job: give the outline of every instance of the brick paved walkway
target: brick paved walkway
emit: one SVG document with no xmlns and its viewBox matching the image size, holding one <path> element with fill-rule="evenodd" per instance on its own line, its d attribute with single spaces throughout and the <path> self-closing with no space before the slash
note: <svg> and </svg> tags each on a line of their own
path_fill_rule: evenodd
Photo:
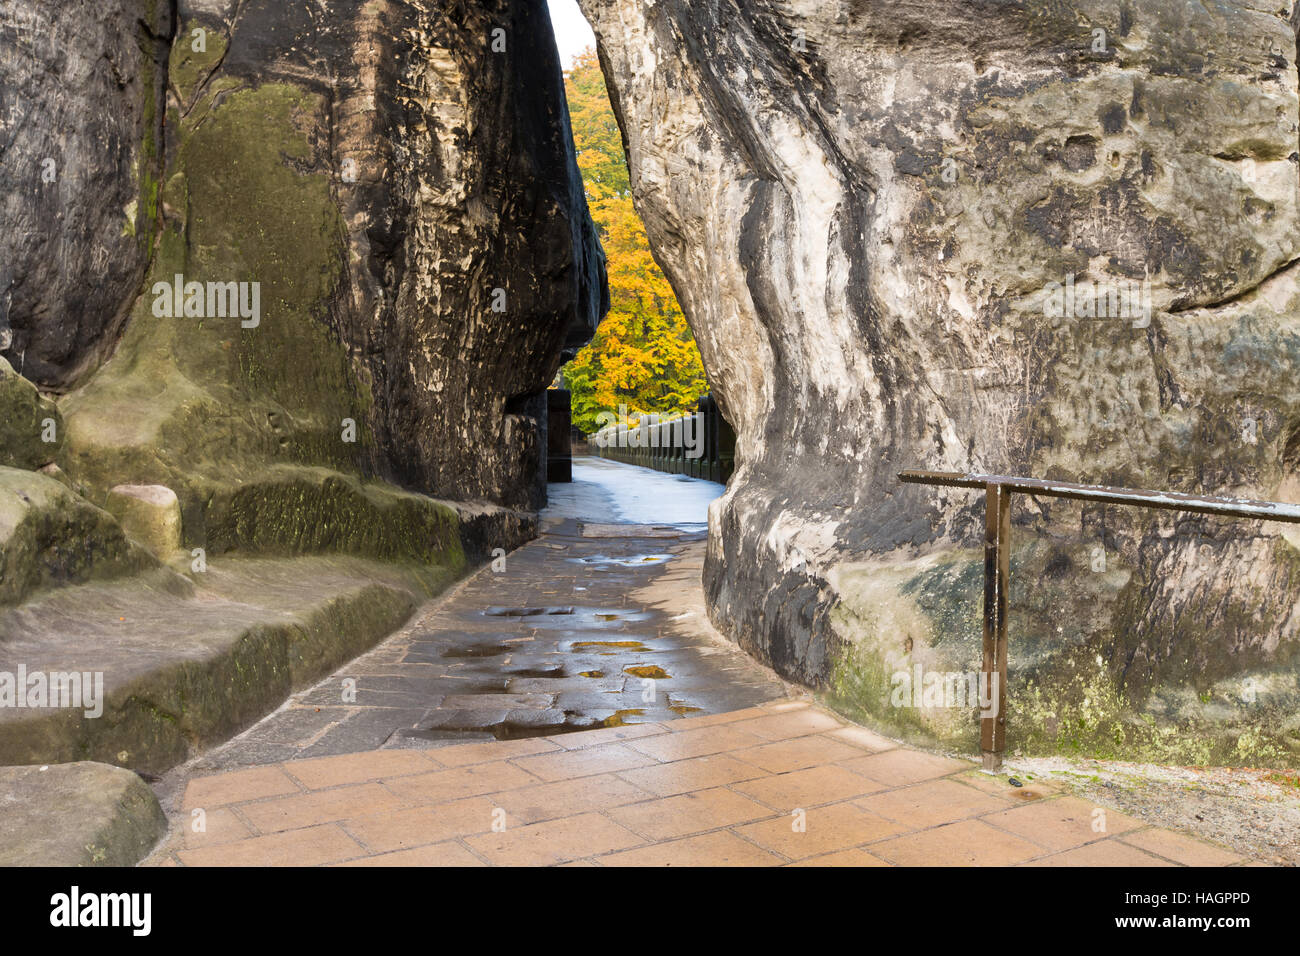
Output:
<svg viewBox="0 0 1300 956">
<path fill-rule="evenodd" d="M 187 822 L 201 809 L 206 832 L 189 832 L 153 860 L 164 865 L 873 865 L 1233 865 L 1246 861 L 1218 847 L 1145 824 L 1034 782 L 1019 788 L 974 769 L 974 764 L 916 751 L 849 724 L 804 701 L 782 700 L 721 714 L 527 739 L 465 744 L 429 750 L 385 750 L 287 762 L 189 780 L 181 809 Z"/>
</svg>

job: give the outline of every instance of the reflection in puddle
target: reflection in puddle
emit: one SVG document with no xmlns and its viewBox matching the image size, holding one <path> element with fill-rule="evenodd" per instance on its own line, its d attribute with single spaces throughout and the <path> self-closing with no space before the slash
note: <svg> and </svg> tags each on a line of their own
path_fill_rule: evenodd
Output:
<svg viewBox="0 0 1300 956">
<path fill-rule="evenodd" d="M 576 642 L 570 646 L 572 650 L 589 649 L 628 649 L 649 650 L 642 642 L 633 640 L 627 641 L 586 641 Z"/>
<path fill-rule="evenodd" d="M 613 727 L 622 726 L 628 723 L 637 723 L 637 721 L 628 721 L 626 717 L 633 716 L 641 716 L 645 713 L 644 709 L 638 708 L 617 711 L 602 722 L 605 727 Z"/>
<path fill-rule="evenodd" d="M 492 607 L 483 612 L 488 616 L 505 617 L 515 617 L 572 615 L 575 609 L 571 607 Z"/>
<path fill-rule="evenodd" d="M 671 675 L 658 666 L 645 665 L 626 667 L 623 669 L 625 673 L 638 678 L 655 680 L 670 679 Z"/>
<path fill-rule="evenodd" d="M 643 566 L 647 564 L 660 564 L 671 560 L 672 554 L 650 554 L 621 557 L 617 557 L 605 555 L 593 555 L 585 557 L 566 559 L 572 562 L 596 567 L 607 566 L 613 566 L 633 568 Z"/>
</svg>

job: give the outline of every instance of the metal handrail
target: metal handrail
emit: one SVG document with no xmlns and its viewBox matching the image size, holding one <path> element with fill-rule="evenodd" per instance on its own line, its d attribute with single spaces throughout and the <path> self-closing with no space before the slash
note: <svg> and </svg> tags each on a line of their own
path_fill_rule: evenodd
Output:
<svg viewBox="0 0 1300 956">
<path fill-rule="evenodd" d="M 986 510 L 984 589 L 983 652 L 982 671 L 985 684 L 997 698 L 994 710 L 981 712 L 981 748 L 983 767 L 988 771 L 1000 768 L 1005 750 L 1007 645 L 1007 592 L 1009 577 L 1010 531 L 1010 497 L 1014 493 L 1242 518 L 1300 523 L 1300 504 L 1122 488 L 1000 475 L 909 470 L 898 474 L 901 482 L 985 490 Z"/>
</svg>

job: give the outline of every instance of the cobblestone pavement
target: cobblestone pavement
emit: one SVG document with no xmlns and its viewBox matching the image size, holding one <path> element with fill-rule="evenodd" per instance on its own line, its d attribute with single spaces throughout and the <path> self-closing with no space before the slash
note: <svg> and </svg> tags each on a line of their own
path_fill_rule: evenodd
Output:
<svg viewBox="0 0 1300 956">
<path fill-rule="evenodd" d="M 1243 859 L 1207 843 L 1154 827 L 1037 783 L 1018 788 L 975 769 L 972 763 L 915 751 L 843 721 L 804 701 L 783 700 L 721 714 L 574 733 L 419 750 L 384 750 L 276 764 L 190 780 L 182 804 L 186 820 L 202 817 L 205 831 L 181 835 L 150 861 L 160 865 L 654 865 L 1034 865 L 1115 866 L 1238 865 Z"/>
</svg>

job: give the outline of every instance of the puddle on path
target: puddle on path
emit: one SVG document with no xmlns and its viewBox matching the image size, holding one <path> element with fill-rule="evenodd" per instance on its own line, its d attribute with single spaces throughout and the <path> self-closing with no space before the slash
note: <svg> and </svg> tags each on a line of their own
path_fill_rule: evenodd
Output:
<svg viewBox="0 0 1300 956">
<path fill-rule="evenodd" d="M 499 617 L 518 617 L 572 615 L 576 609 L 572 607 L 491 607 L 484 611 L 484 615 Z"/>
<path fill-rule="evenodd" d="M 509 652 L 513 649 L 510 645 L 502 644 L 468 644 L 448 647 L 442 651 L 441 656 L 445 658 L 484 658 L 500 656 Z"/>
<path fill-rule="evenodd" d="M 630 723 L 637 723 L 641 721 L 630 721 L 626 718 L 633 716 L 643 716 L 646 711 L 642 708 L 633 708 L 617 711 L 603 721 L 603 726 L 610 727 L 624 726 Z"/>
<path fill-rule="evenodd" d="M 571 646 L 571 650 L 577 651 L 594 649 L 603 653 L 613 653 L 618 650 L 630 649 L 648 651 L 649 649 L 643 642 L 633 640 L 625 641 L 584 641 L 574 642 Z"/>
<path fill-rule="evenodd" d="M 623 672 L 629 675 L 643 679 L 650 680 L 661 680 L 670 679 L 671 675 L 663 669 L 657 666 L 647 665 L 640 665 L 638 666 L 631 666 L 623 668 Z"/>
<path fill-rule="evenodd" d="M 606 567 L 613 566 L 633 568 L 656 564 L 661 564 L 671 560 L 672 554 L 647 554 L 621 557 L 605 555 L 594 555 L 578 558 L 569 558 L 570 562 L 590 567 Z"/>
</svg>

